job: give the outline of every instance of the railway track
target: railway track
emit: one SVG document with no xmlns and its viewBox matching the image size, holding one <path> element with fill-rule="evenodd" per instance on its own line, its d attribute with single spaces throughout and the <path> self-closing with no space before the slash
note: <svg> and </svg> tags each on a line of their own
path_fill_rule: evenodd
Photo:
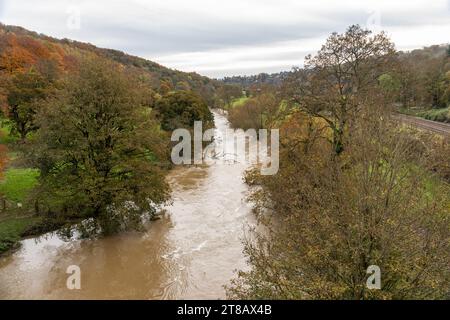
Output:
<svg viewBox="0 0 450 320">
<path fill-rule="evenodd" d="M 420 129 L 431 131 L 435 133 L 447 136 L 450 136 L 450 123 L 445 123 L 433 121 L 421 118 L 401 114 L 398 114 L 393 117 L 406 124 L 414 126 Z"/>
</svg>

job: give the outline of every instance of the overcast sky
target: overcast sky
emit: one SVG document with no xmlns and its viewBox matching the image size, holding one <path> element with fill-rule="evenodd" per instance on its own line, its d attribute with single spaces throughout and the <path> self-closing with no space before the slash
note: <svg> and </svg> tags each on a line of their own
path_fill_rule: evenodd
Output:
<svg viewBox="0 0 450 320">
<path fill-rule="evenodd" d="M 334 31 L 343 32 L 347 26 L 358 23 L 375 31 L 386 30 L 400 50 L 405 50 L 430 45 L 450 42 L 450 0 L 310 0 L 306 1 L 294 0 L 100 0 L 93 1 L 84 0 L 0 0 L 0 22 L 19 26 L 59 38 L 69 38 L 92 43 L 97 46 L 117 49 L 158 62 L 169 67 L 185 71 L 193 71 L 212 77 L 251 74 L 289 70 L 293 66 L 302 65 L 304 56 L 318 50 L 328 34 Z"/>
</svg>

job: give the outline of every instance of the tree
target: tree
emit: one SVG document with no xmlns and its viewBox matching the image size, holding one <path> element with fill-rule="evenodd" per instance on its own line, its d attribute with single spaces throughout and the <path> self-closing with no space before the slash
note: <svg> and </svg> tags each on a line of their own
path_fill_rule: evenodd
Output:
<svg viewBox="0 0 450 320">
<path fill-rule="evenodd" d="M 315 56 L 308 55 L 305 60 L 305 70 L 298 70 L 294 72 L 292 100 L 310 115 L 324 119 L 332 131 L 332 137 L 335 153 L 340 154 L 344 148 L 345 133 L 354 115 L 359 112 L 362 104 L 368 95 L 372 95 L 374 91 L 379 89 L 378 78 L 390 69 L 394 60 L 395 52 L 394 45 L 383 32 L 372 36 L 370 30 L 364 30 L 357 25 L 353 25 L 343 34 L 333 33 Z"/>
<path fill-rule="evenodd" d="M 224 107 L 229 107 L 234 99 L 240 98 L 243 94 L 242 89 L 240 86 L 236 85 L 230 85 L 224 84 L 226 85 L 223 85 L 217 89 L 217 94 L 220 99 L 224 102 Z"/>
<path fill-rule="evenodd" d="M 281 105 L 282 104 L 276 96 L 269 92 L 267 92 L 254 97 L 249 98 L 242 103 L 242 105 L 236 106 L 229 111 L 228 118 L 233 128 L 237 128 L 245 130 L 250 129 L 254 129 L 256 130 L 264 128 L 271 128 L 277 119 L 283 116 Z"/>
<path fill-rule="evenodd" d="M 395 71 L 400 83 L 399 94 L 398 99 L 402 106 L 406 108 L 409 108 L 417 104 L 421 98 L 423 87 L 419 82 L 419 78 L 417 73 L 414 69 L 414 63 L 408 59 L 404 59 L 406 60 L 401 60 Z"/>
<path fill-rule="evenodd" d="M 173 85 L 171 80 L 169 79 L 165 79 L 160 82 L 160 86 L 159 91 L 162 95 L 166 95 L 167 94 L 171 91 L 173 90 Z"/>
<path fill-rule="evenodd" d="M 9 118 L 12 122 L 12 133 L 18 133 L 23 141 L 29 133 L 36 130 L 37 126 L 34 120 L 37 111 L 44 103 L 49 94 L 51 83 L 41 75 L 32 69 L 31 68 L 28 72 L 16 74 L 12 80 L 7 97 Z"/>
<path fill-rule="evenodd" d="M 448 104 L 448 90 L 449 86 L 446 80 L 446 74 L 450 69 L 450 60 L 446 52 L 447 46 L 433 46 L 406 53 L 399 54 L 399 66 L 393 71 L 401 82 L 400 93 L 400 101 L 404 107 L 416 107 L 428 109 L 431 108 L 445 108 Z"/>
<path fill-rule="evenodd" d="M 192 128 L 194 125 L 194 121 L 203 121 L 203 129 L 212 126 L 213 121 L 213 117 L 204 100 L 196 93 L 188 91 L 177 91 L 175 92 L 171 92 L 161 98 L 156 104 L 155 108 L 159 114 L 161 121 L 161 125 L 164 130 L 174 130 L 178 128 Z"/>
<path fill-rule="evenodd" d="M 117 65 L 96 58 L 83 60 L 78 73 L 67 80 L 65 88 L 47 107 L 38 111 L 37 122 L 40 128 L 36 135 L 34 147 L 29 153 L 32 161 L 41 171 L 40 185 L 36 191 L 36 198 L 39 202 L 40 211 L 48 216 L 65 221 L 74 218 L 85 220 L 79 226 L 85 233 L 110 233 L 127 228 L 140 228 L 143 217 L 153 215 L 159 205 L 169 199 L 169 188 L 164 179 L 163 165 L 168 161 L 168 147 L 149 109 L 141 105 L 142 99 L 137 95 L 135 79 L 126 76 Z"/>
<path fill-rule="evenodd" d="M 258 130 L 263 128 L 263 106 L 254 98 L 250 98 L 241 105 L 230 109 L 228 115 L 228 119 L 230 123 L 233 128 L 246 130 L 249 129 L 253 129 Z"/>
<path fill-rule="evenodd" d="M 56 61 L 55 60 L 47 59 L 39 59 L 36 64 L 36 68 L 38 72 L 42 75 L 42 77 L 51 83 L 57 82 L 56 81 L 60 75 L 60 71 Z"/>
<path fill-rule="evenodd" d="M 230 298 L 249 299 L 447 299 L 450 282 L 450 270 L 447 265 L 450 258 L 450 201 L 447 184 L 440 182 L 427 169 L 424 142 L 414 131 L 400 130 L 389 119 L 389 112 L 378 112 L 374 106 L 367 106 L 355 120 L 347 147 L 338 158 L 328 157 L 335 147 L 327 141 L 324 122 L 304 114 L 294 115 L 281 130 L 280 170 L 276 176 L 260 176 L 257 170 L 247 174 L 247 181 L 254 186 L 251 198 L 260 224 L 250 232 L 244 243 L 250 271 L 240 272 L 227 291 Z M 367 287 L 368 269 L 372 264 L 381 268 L 381 290 L 371 290 Z"/>
<path fill-rule="evenodd" d="M 442 90 L 443 93 L 441 98 L 443 102 L 447 107 L 450 106 L 450 70 L 446 72 L 441 82 Z"/>
<path fill-rule="evenodd" d="M 18 42 L 17 36 L 13 34 L 1 34 L 0 37 L 0 70 L 3 70 L 11 74 L 17 71 L 24 71 L 25 68 L 33 64 L 35 60 L 32 53 L 27 49 L 22 47 Z"/>
</svg>

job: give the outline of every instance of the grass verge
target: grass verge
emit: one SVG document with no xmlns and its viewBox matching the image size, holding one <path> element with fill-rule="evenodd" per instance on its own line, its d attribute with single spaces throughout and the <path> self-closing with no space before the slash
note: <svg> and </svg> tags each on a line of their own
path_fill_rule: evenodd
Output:
<svg viewBox="0 0 450 320">
<path fill-rule="evenodd" d="M 398 111 L 399 113 L 414 116 L 423 118 L 429 120 L 440 122 L 450 123 L 450 107 L 446 107 L 448 108 L 437 109 L 433 109 L 413 108 L 400 108 Z"/>
<path fill-rule="evenodd" d="M 425 111 L 418 113 L 418 116 L 422 117 L 426 119 L 434 121 L 450 123 L 450 107 L 446 108 L 440 109 L 433 109 Z"/>
<path fill-rule="evenodd" d="M 17 246 L 17 244 L 21 239 L 24 232 L 32 226 L 38 223 L 40 219 L 36 217 L 15 217 L 7 219 L 0 221 L 0 254 L 1 254 Z"/>
</svg>

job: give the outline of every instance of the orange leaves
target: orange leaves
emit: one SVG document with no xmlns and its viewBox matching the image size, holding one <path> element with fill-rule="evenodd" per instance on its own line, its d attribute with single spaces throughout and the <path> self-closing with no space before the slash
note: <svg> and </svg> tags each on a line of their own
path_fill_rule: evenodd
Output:
<svg viewBox="0 0 450 320">
<path fill-rule="evenodd" d="M 10 44 L 0 56 L 0 69 L 6 70 L 7 72 L 12 73 L 16 71 L 22 71 L 28 66 L 35 62 L 33 55 L 27 50 L 19 46 L 11 45 L 11 42 L 7 43 Z"/>
<path fill-rule="evenodd" d="M 30 37 L 27 36 L 23 37 L 19 37 L 18 40 L 19 45 L 23 48 L 29 52 L 36 58 L 44 59 L 48 59 L 49 58 L 51 54 L 48 48 L 44 45 L 42 41 L 35 40 Z"/>
<path fill-rule="evenodd" d="M 164 95 L 168 94 L 172 89 L 173 91 L 173 85 L 168 81 L 162 80 L 160 86 L 160 90 L 159 90 L 162 95 Z"/>
<path fill-rule="evenodd" d="M 64 60 L 64 50 L 58 45 L 51 44 L 47 41 L 33 38 L 29 36 L 8 33 L 6 34 L 0 34 L 0 40 L 1 44 L 0 51 L 0 70 L 4 70 L 11 74 L 15 72 L 22 72 L 33 66 L 40 60 L 54 60 L 60 66 Z"/>
</svg>

